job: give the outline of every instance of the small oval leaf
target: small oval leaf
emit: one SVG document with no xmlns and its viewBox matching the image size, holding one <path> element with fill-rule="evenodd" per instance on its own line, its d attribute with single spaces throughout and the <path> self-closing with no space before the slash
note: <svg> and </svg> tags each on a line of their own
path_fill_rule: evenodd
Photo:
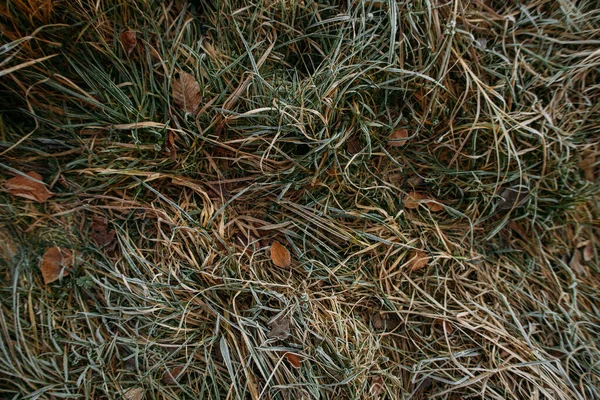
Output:
<svg viewBox="0 0 600 400">
<path fill-rule="evenodd" d="M 73 264 L 73 257 L 72 253 L 57 246 L 55 246 L 46 250 L 43 256 L 41 270 L 43 278 L 45 284 L 48 284 L 58 280 L 62 276 L 70 275 L 68 268 Z"/>
<path fill-rule="evenodd" d="M 270 251 L 271 249 L 271 259 L 274 264 L 279 267 L 284 268 L 288 268 L 291 264 L 291 256 L 289 251 L 283 246 L 279 242 L 275 241 L 271 246 Z"/>
</svg>

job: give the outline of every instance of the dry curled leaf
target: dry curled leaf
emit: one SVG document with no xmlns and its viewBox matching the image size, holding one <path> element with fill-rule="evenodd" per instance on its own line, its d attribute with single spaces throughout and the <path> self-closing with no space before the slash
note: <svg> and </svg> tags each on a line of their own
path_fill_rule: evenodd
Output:
<svg viewBox="0 0 600 400">
<path fill-rule="evenodd" d="M 49 191 L 43 183 L 40 183 L 43 179 L 41 175 L 32 171 L 25 174 L 34 179 L 30 179 L 20 175 L 12 178 L 5 182 L 5 187 L 12 195 L 21 197 L 43 203 L 49 198 L 53 196 L 53 193 Z"/>
<path fill-rule="evenodd" d="M 202 99 L 200 86 L 194 77 L 194 76 L 188 73 L 181 71 L 179 74 L 179 78 L 172 83 L 172 95 L 175 102 L 180 108 L 191 114 L 196 114 L 198 110 Z"/>
<path fill-rule="evenodd" d="M 177 159 L 177 153 L 175 143 L 175 138 L 173 132 L 169 131 L 167 135 L 167 137 L 165 141 L 164 148 L 165 152 L 168 154 L 170 159 L 175 160 Z"/>
<path fill-rule="evenodd" d="M 346 145 L 346 149 L 350 155 L 354 155 L 358 154 L 361 150 L 361 144 L 358 138 L 354 136 L 352 136 L 347 140 Z"/>
<path fill-rule="evenodd" d="M 451 335 L 452 334 L 454 329 L 451 323 L 445 320 L 441 319 L 436 319 L 435 323 L 439 326 L 449 335 Z"/>
<path fill-rule="evenodd" d="M 274 264 L 279 267 L 284 268 L 288 268 L 291 264 L 291 256 L 289 251 L 282 245 L 276 241 L 271 245 L 270 252 L 271 250 L 271 259 Z"/>
<path fill-rule="evenodd" d="M 48 284 L 60 279 L 61 276 L 65 276 L 69 274 L 69 269 L 73 262 L 73 253 L 57 246 L 54 246 L 46 250 L 43 256 L 41 270 L 43 278 L 45 284 Z"/>
<path fill-rule="evenodd" d="M 591 240 L 586 243 L 586 244 L 583 251 L 583 257 L 584 261 L 588 262 L 592 260 L 594 253 L 593 244 Z"/>
<path fill-rule="evenodd" d="M 582 264 L 582 254 L 580 250 L 574 250 L 573 254 L 569 263 L 569 267 L 580 276 L 585 276 L 586 274 L 586 270 L 584 266 Z"/>
<path fill-rule="evenodd" d="M 410 209 L 414 209 L 418 208 L 420 204 L 424 204 L 433 212 L 438 212 L 444 209 L 444 206 L 437 201 L 432 199 L 421 193 L 413 191 L 407 194 L 404 198 L 403 203 L 404 207 Z"/>
<path fill-rule="evenodd" d="M 425 199 L 426 197 L 420 193 L 414 191 L 409 193 L 404 197 L 403 203 L 404 207 L 410 209 L 414 209 L 418 208 L 421 202 L 421 200 Z"/>
<path fill-rule="evenodd" d="M 128 30 L 130 31 L 126 31 L 121 34 L 121 42 L 126 52 L 127 56 L 131 56 L 130 55 L 135 48 L 137 44 L 136 32 L 134 31 Z"/>
<path fill-rule="evenodd" d="M 131 388 L 126 391 L 125 391 L 124 395 L 125 399 L 130 400 L 141 400 L 145 394 L 145 390 L 143 388 L 139 387 L 137 388 Z"/>
<path fill-rule="evenodd" d="M 183 375 L 184 366 L 178 366 L 164 372 L 161 380 L 165 385 L 169 385 L 176 384 Z"/>
<path fill-rule="evenodd" d="M 498 204 L 498 210 L 512 210 L 510 209 L 521 207 L 529 197 L 530 195 L 528 187 L 524 185 L 515 185 L 511 187 L 505 187 L 501 190 L 500 194 L 500 198 Z"/>
<path fill-rule="evenodd" d="M 371 316 L 371 323 L 374 329 L 377 330 L 392 331 L 396 329 L 400 325 L 401 321 L 396 315 L 389 313 L 378 312 L 374 312 Z"/>
<path fill-rule="evenodd" d="M 286 352 L 285 354 L 284 352 L 284 356 L 288 361 L 294 368 L 300 368 L 302 362 L 300 356 L 294 353 Z"/>
<path fill-rule="evenodd" d="M 438 202 L 431 200 L 429 200 L 425 202 L 426 206 L 433 212 L 438 212 L 443 210 L 444 208 L 444 206 Z"/>
<path fill-rule="evenodd" d="M 111 229 L 111 230 L 108 229 L 108 225 L 105 219 L 101 218 L 95 217 L 90 225 L 91 233 L 91 238 L 98 246 L 102 247 L 106 246 L 112 242 L 115 236 L 115 231 Z"/>
<path fill-rule="evenodd" d="M 270 330 L 267 336 L 270 339 L 275 339 L 284 340 L 291 335 L 290 330 L 290 318 L 286 316 L 280 316 L 269 324 L 270 326 Z"/>
<path fill-rule="evenodd" d="M 384 382 L 382 377 L 380 376 L 376 376 L 371 379 L 371 383 L 370 392 L 372 396 L 377 397 L 383 393 L 384 391 Z"/>
<path fill-rule="evenodd" d="M 425 267 L 429 262 L 431 258 L 425 252 L 418 250 L 413 250 L 409 255 L 409 259 L 408 266 L 410 271 L 416 271 Z"/>
<path fill-rule="evenodd" d="M 404 146 L 407 142 L 407 140 L 406 140 L 409 136 L 408 130 L 404 129 L 397 129 L 392 132 L 388 139 L 388 142 L 389 146 L 394 147 L 400 147 Z"/>
</svg>

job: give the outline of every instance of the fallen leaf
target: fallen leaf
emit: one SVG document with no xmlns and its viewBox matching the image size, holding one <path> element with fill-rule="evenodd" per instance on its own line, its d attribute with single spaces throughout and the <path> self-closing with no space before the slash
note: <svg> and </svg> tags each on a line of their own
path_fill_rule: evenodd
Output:
<svg viewBox="0 0 600 400">
<path fill-rule="evenodd" d="M 41 270 L 45 285 L 51 283 L 57 280 L 62 276 L 69 275 L 70 271 L 68 269 L 73 263 L 73 257 L 72 252 L 61 248 L 57 246 L 55 246 L 46 250 L 43 256 Z"/>
<path fill-rule="evenodd" d="M 418 250 L 413 250 L 409 255 L 409 259 L 408 266 L 411 272 L 413 272 L 423 268 L 428 264 L 431 258 L 425 252 Z"/>
<path fill-rule="evenodd" d="M 290 318 L 286 316 L 281 316 L 269 323 L 271 329 L 267 335 L 269 339 L 275 339 L 284 340 L 291 335 L 290 330 Z"/>
<path fill-rule="evenodd" d="M 585 268 L 581 263 L 582 259 L 582 255 L 581 251 L 577 250 L 576 249 L 573 253 L 573 254 L 569 263 L 569 267 L 580 276 L 584 276 L 587 275 Z"/>
<path fill-rule="evenodd" d="M 584 152 L 584 156 L 583 160 L 579 164 L 580 168 L 584 171 L 584 175 L 585 179 L 591 182 L 595 181 L 595 174 L 596 154 L 593 149 L 589 149 Z"/>
<path fill-rule="evenodd" d="M 300 356 L 294 353 L 287 352 L 283 355 L 294 368 L 300 368 L 302 362 Z"/>
<path fill-rule="evenodd" d="M 372 396 L 376 397 L 378 396 L 384 392 L 384 388 L 383 383 L 384 385 L 383 378 L 380 376 L 376 376 L 371 379 L 371 383 L 370 392 Z"/>
<path fill-rule="evenodd" d="M 36 182 L 36 180 L 41 182 L 43 179 L 41 175 L 32 171 L 25 174 L 34 179 L 30 179 L 20 175 L 12 178 L 5 182 L 5 187 L 12 195 L 21 197 L 41 203 L 45 202 L 49 198 L 53 196 L 53 193 L 49 191 L 43 183 Z"/>
<path fill-rule="evenodd" d="M 169 131 L 166 138 L 164 146 L 164 149 L 172 160 L 176 160 L 177 158 L 177 154 L 173 132 Z"/>
<path fill-rule="evenodd" d="M 425 201 L 426 206 L 433 212 L 438 212 L 443 210 L 444 208 L 444 206 L 438 202 L 431 200 L 427 200 L 429 201 Z"/>
<path fill-rule="evenodd" d="M 180 108 L 191 114 L 196 114 L 199 108 L 202 99 L 200 87 L 194 76 L 186 72 L 180 71 L 179 74 L 179 78 L 172 83 L 172 95 L 175 102 Z"/>
<path fill-rule="evenodd" d="M 288 268 L 291 264 L 291 256 L 289 251 L 277 241 L 274 241 L 270 249 L 272 262 L 277 266 L 283 268 Z"/>
<path fill-rule="evenodd" d="M 115 230 L 108 230 L 108 225 L 105 219 L 101 218 L 95 217 L 90 225 L 91 233 L 91 238 L 98 246 L 103 247 L 111 243 L 115 236 Z"/>
<path fill-rule="evenodd" d="M 433 212 L 438 212 L 444 209 L 444 206 L 437 201 L 428 197 L 424 194 L 414 191 L 407 193 L 403 200 L 403 204 L 405 208 L 410 209 L 414 209 L 418 208 L 420 204 L 423 204 L 429 208 Z"/>
<path fill-rule="evenodd" d="M 418 208 L 421 203 L 421 200 L 425 199 L 426 197 L 420 193 L 414 191 L 409 193 L 404 197 L 403 202 L 404 207 L 410 209 L 414 209 Z"/>
<path fill-rule="evenodd" d="M 359 153 L 361 149 L 361 144 L 359 140 L 359 139 L 354 136 L 353 136 L 346 141 L 346 149 L 350 155 L 355 155 Z"/>
<path fill-rule="evenodd" d="M 129 57 L 132 52 L 135 48 L 137 44 L 136 32 L 129 30 L 131 31 L 126 31 L 121 34 L 121 43 L 126 52 L 128 57 Z"/>
<path fill-rule="evenodd" d="M 166 385 L 172 385 L 178 383 L 179 380 L 183 375 L 184 366 L 178 366 L 164 372 L 161 381 Z"/>
<path fill-rule="evenodd" d="M 529 190 L 526 186 L 522 185 L 515 185 L 515 186 L 503 188 L 500 194 L 500 198 L 499 200 L 497 209 L 500 210 L 512 210 L 510 209 L 521 207 L 529 197 Z"/>
<path fill-rule="evenodd" d="M 145 394 L 145 390 L 143 388 L 137 387 L 139 388 L 131 388 L 126 391 L 125 390 L 124 397 L 128 400 L 141 400 Z"/>
<path fill-rule="evenodd" d="M 454 329 L 450 322 L 447 321 L 442 319 L 436 319 L 436 324 L 440 326 L 448 335 L 451 335 L 452 334 Z"/>
<path fill-rule="evenodd" d="M 406 140 L 409 136 L 408 130 L 404 129 L 397 129 L 392 132 L 388 139 L 388 144 L 392 147 L 400 147 L 404 146 L 407 142 L 407 140 Z"/>
<path fill-rule="evenodd" d="M 391 331 L 395 330 L 399 326 L 401 322 L 399 318 L 395 315 L 390 313 L 374 312 L 371 316 L 371 323 L 374 329 L 378 330 Z"/>
<path fill-rule="evenodd" d="M 583 253 L 583 257 L 584 261 L 588 262 L 591 261 L 594 255 L 593 245 L 591 239 L 586 245 L 584 248 Z"/>
</svg>

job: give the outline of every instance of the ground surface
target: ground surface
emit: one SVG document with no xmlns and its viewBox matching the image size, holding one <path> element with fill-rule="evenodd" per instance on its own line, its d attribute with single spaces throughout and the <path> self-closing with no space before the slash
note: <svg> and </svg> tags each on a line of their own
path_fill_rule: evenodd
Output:
<svg viewBox="0 0 600 400">
<path fill-rule="evenodd" d="M 288 0 L 174 2 L 9 0 L 0 2 L 0 180 L 0 390 L 5 398 L 178 399 L 216 398 L 289 399 L 600 399 L 599 169 L 600 157 L 600 8 L 597 1 L 386 1 L 320 2 Z"/>
</svg>

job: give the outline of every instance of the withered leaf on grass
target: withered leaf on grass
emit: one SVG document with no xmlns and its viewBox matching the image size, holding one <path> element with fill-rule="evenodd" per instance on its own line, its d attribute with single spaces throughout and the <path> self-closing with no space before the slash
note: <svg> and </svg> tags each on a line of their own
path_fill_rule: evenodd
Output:
<svg viewBox="0 0 600 400">
<path fill-rule="evenodd" d="M 177 159 L 177 153 L 175 143 L 175 138 L 173 132 L 169 131 L 166 138 L 164 146 L 164 149 L 169 156 L 170 159 L 175 160 Z"/>
<path fill-rule="evenodd" d="M 42 175 L 32 171 L 25 174 L 34 179 L 30 179 L 20 175 L 12 178 L 5 182 L 6 189 L 13 195 L 36 201 L 40 203 L 44 202 L 54 195 L 49 191 L 43 183 L 39 183 L 43 181 Z"/>
<path fill-rule="evenodd" d="M 294 353 L 287 352 L 283 355 L 294 368 L 300 368 L 302 362 L 300 356 Z"/>
<path fill-rule="evenodd" d="M 399 147 L 404 146 L 407 142 L 407 140 L 406 140 L 409 136 L 408 130 L 404 129 L 397 129 L 392 132 L 388 139 L 388 144 L 393 147 Z"/>
<path fill-rule="evenodd" d="M 111 229 L 111 230 L 108 229 L 108 225 L 105 219 L 101 218 L 95 217 L 90 225 L 91 231 L 91 238 L 98 246 L 103 247 L 111 243 L 115 236 L 115 231 Z"/>
<path fill-rule="evenodd" d="M 137 388 L 131 388 L 126 391 L 125 391 L 124 395 L 125 399 L 130 400 L 139 400 L 143 399 L 145 392 L 144 388 L 139 387 Z"/>
<path fill-rule="evenodd" d="M 271 259 L 274 264 L 279 267 L 284 268 L 288 268 L 291 264 L 291 255 L 289 251 L 282 245 L 278 241 L 274 241 L 270 248 L 271 254 Z"/>
<path fill-rule="evenodd" d="M 500 198 L 498 204 L 498 210 L 504 210 L 502 211 L 510 210 L 513 208 L 517 208 L 522 206 L 529 197 L 530 195 L 528 187 L 523 185 L 515 185 L 511 187 L 505 187 L 501 190 L 500 194 Z"/>
<path fill-rule="evenodd" d="M 419 250 L 415 250 L 410 252 L 408 266 L 411 272 L 416 271 L 425 267 L 429 262 L 431 258 L 424 252 Z"/>
<path fill-rule="evenodd" d="M 69 275 L 70 271 L 69 270 L 73 263 L 73 256 L 72 252 L 61 248 L 57 246 L 55 246 L 46 250 L 43 256 L 41 270 L 45 285 L 51 283 L 57 280 L 62 276 Z"/>
<path fill-rule="evenodd" d="M 180 71 L 179 74 L 179 78 L 174 80 L 172 83 L 172 95 L 175 102 L 179 107 L 188 113 L 193 114 L 197 114 L 202 99 L 200 86 L 194 77 L 194 76 L 186 72 Z"/>
<path fill-rule="evenodd" d="M 586 274 L 586 270 L 584 266 L 582 264 L 582 255 L 581 251 L 576 249 L 573 254 L 569 263 L 569 265 L 574 272 L 581 276 L 585 276 Z"/>
<path fill-rule="evenodd" d="M 169 385 L 176 384 L 183 375 L 184 366 L 178 366 L 169 370 L 169 369 L 165 370 L 161 379 L 164 384 Z"/>
<path fill-rule="evenodd" d="M 433 212 L 438 212 L 444 209 L 444 206 L 423 194 L 418 192 L 413 191 L 410 192 L 404 197 L 403 202 L 404 207 L 410 209 L 414 209 L 418 208 L 420 204 L 424 204 Z"/>
<path fill-rule="evenodd" d="M 371 379 L 371 385 L 370 392 L 372 396 L 377 397 L 384 392 L 384 382 L 382 377 L 380 376 L 376 376 Z"/>
<path fill-rule="evenodd" d="M 137 44 L 136 32 L 134 31 L 128 30 L 130 31 L 126 31 L 121 34 L 121 42 L 127 54 L 127 56 L 131 56 L 130 55 L 135 48 Z"/>
<path fill-rule="evenodd" d="M 281 316 L 269 323 L 271 329 L 267 335 L 269 339 L 275 339 L 284 340 L 291 335 L 290 330 L 290 318 L 286 316 Z"/>
<path fill-rule="evenodd" d="M 591 261 L 594 255 L 594 253 L 593 244 L 591 240 L 586 243 L 586 244 L 583 251 L 583 257 L 584 261 L 588 262 Z"/>
</svg>

